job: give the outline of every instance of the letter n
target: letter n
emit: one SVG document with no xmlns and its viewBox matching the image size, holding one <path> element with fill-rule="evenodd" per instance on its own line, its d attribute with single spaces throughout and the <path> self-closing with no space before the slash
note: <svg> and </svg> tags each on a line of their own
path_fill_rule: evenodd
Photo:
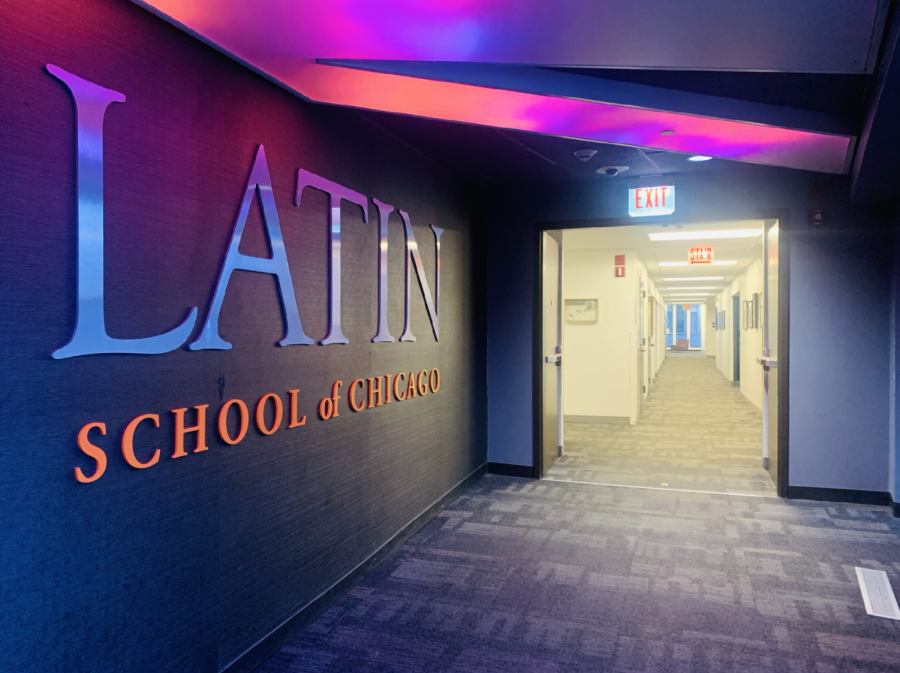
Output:
<svg viewBox="0 0 900 673">
<path fill-rule="evenodd" d="M 435 290 L 433 302 L 408 214 L 404 211 L 398 210 L 403 222 L 407 249 L 405 257 L 405 326 L 399 341 L 416 341 L 410 330 L 411 278 L 411 268 L 413 264 L 426 306 L 436 342 L 439 340 L 439 300 L 440 278 L 440 237 L 444 230 L 431 225 L 435 240 Z"/>
<path fill-rule="evenodd" d="M 276 208 L 272 186 L 263 145 L 260 145 L 255 156 L 234 227 L 233 233 L 205 324 L 199 337 L 188 347 L 192 350 L 213 349 L 228 350 L 232 345 L 219 337 L 218 320 L 230 278 L 235 269 L 275 275 L 278 282 L 286 326 L 286 335 L 277 345 L 312 344 L 313 340 L 306 336 L 301 325 L 281 229 Z M 272 259 L 241 254 L 238 250 L 254 194 L 258 196 L 265 226 L 272 253 Z"/>
</svg>

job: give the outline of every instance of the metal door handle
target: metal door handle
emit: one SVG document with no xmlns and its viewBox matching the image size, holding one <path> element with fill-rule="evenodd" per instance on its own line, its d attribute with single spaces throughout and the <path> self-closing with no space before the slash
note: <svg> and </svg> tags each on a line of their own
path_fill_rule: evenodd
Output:
<svg viewBox="0 0 900 673">
<path fill-rule="evenodd" d="M 562 359 L 562 355 L 556 355 L 554 356 L 545 356 L 545 362 L 548 364 L 554 364 L 559 367 L 561 364 Z"/>
<path fill-rule="evenodd" d="M 763 357 L 757 357 L 756 359 L 757 363 L 761 365 L 766 369 L 773 369 L 777 368 L 777 360 L 771 358 Z"/>
</svg>

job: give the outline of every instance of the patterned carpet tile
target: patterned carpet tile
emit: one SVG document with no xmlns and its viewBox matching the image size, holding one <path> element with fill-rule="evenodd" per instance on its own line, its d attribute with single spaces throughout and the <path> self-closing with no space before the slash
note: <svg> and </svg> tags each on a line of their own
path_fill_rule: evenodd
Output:
<svg viewBox="0 0 900 673">
<path fill-rule="evenodd" d="M 900 623 L 867 616 L 853 568 L 859 566 L 886 570 L 895 588 L 900 586 L 900 524 L 885 508 L 613 487 L 485 476 L 261 668 L 264 673 L 428 671 L 439 672 L 513 671 L 734 672 L 848 673 L 897 671 L 900 664 Z"/>
</svg>

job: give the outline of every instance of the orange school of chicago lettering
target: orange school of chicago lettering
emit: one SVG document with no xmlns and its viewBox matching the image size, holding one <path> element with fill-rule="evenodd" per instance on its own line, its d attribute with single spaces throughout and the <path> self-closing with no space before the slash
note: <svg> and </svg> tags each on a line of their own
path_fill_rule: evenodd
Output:
<svg viewBox="0 0 900 673">
<path fill-rule="evenodd" d="M 435 369 L 356 379 L 348 388 L 348 405 L 355 412 L 390 404 L 393 390 L 393 399 L 400 402 L 431 393 L 437 393 L 440 387 L 440 371 Z M 173 460 L 209 450 L 207 439 L 207 416 L 208 404 L 201 404 L 190 409 L 186 407 L 170 410 L 174 417 Z M 293 429 L 307 425 L 307 416 L 298 414 L 298 389 L 288 390 L 287 412 L 288 422 L 284 427 L 285 408 L 283 399 L 275 393 L 265 393 L 256 403 L 253 416 L 257 431 L 264 436 L 269 436 L 282 429 Z M 218 411 L 216 423 L 219 438 L 228 446 L 238 445 L 247 435 L 250 425 L 250 411 L 245 401 L 235 398 L 224 402 Z M 156 428 L 160 428 L 160 416 L 154 412 L 136 416 L 126 427 L 121 440 L 121 452 L 126 463 L 136 469 L 147 469 L 159 463 L 163 451 L 156 447 L 138 449 L 148 459 L 141 460 L 135 447 L 135 435 L 141 423 L 148 422 Z M 77 447 L 95 462 L 94 472 L 88 476 L 80 467 L 75 467 L 74 472 L 77 482 L 93 483 L 104 475 L 108 463 L 107 450 L 92 441 L 91 433 L 107 436 L 107 425 L 103 422 L 92 422 L 83 426 L 77 436 Z M 334 382 L 330 397 L 323 398 L 318 405 L 319 416 L 323 421 L 339 417 L 341 380 Z M 194 435 L 191 452 L 185 449 L 187 435 Z M 229 418 L 238 420 L 236 430 L 229 429 Z M 398 386 L 397 381 L 407 381 L 407 385 Z"/>
</svg>

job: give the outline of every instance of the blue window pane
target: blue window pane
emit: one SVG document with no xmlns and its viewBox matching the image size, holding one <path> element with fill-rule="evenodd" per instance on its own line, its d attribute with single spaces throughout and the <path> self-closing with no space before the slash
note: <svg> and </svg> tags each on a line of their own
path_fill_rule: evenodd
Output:
<svg viewBox="0 0 900 673">
<path fill-rule="evenodd" d="M 676 311 L 676 340 L 687 340 L 687 333 L 684 307 L 681 305 L 676 305 L 675 309 Z"/>
<path fill-rule="evenodd" d="M 694 347 L 699 348 L 701 345 L 701 332 L 700 309 L 700 305 L 691 305 L 690 322 L 691 333 L 690 340 L 690 347 Z"/>
<path fill-rule="evenodd" d="M 671 347 L 673 342 L 673 306 L 668 304 L 666 308 L 667 320 L 666 347 Z"/>
</svg>

